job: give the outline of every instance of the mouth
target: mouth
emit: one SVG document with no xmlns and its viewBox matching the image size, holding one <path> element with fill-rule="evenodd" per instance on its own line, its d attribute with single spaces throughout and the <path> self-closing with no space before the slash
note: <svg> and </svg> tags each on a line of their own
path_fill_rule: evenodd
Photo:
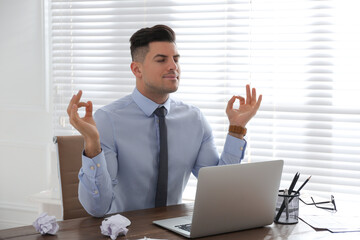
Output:
<svg viewBox="0 0 360 240">
<path fill-rule="evenodd" d="M 163 78 L 170 80 L 179 80 L 179 75 L 177 74 L 165 74 L 167 75 L 163 75 Z"/>
</svg>

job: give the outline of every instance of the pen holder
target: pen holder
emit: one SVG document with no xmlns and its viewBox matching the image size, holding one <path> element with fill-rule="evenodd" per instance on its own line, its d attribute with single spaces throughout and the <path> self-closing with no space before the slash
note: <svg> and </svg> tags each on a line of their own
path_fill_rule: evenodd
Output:
<svg viewBox="0 0 360 240">
<path fill-rule="evenodd" d="M 284 193 L 284 190 L 280 190 L 278 196 L 276 207 L 276 211 L 275 218 L 274 222 L 282 224 L 294 224 L 298 223 L 299 205 L 299 193 L 295 194 L 295 193 L 289 195 Z M 281 213 L 278 212 L 281 211 Z"/>
</svg>

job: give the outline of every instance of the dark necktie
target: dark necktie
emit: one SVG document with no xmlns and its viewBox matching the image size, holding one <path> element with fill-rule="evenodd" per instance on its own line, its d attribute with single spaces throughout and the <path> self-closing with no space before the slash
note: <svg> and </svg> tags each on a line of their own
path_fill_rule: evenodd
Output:
<svg viewBox="0 0 360 240">
<path fill-rule="evenodd" d="M 155 109 L 154 114 L 158 116 L 159 120 L 160 138 L 160 152 L 159 157 L 158 178 L 157 187 L 155 201 L 155 207 L 167 206 L 167 198 L 168 176 L 168 159 L 167 136 L 167 130 L 165 120 L 165 113 L 166 109 L 163 107 L 162 107 Z"/>
</svg>

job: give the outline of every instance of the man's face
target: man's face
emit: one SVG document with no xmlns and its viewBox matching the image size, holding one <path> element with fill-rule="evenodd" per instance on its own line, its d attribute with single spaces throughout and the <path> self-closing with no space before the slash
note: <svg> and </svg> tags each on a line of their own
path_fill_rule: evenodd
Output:
<svg viewBox="0 0 360 240">
<path fill-rule="evenodd" d="M 178 88 L 180 75 L 179 55 L 175 44 L 170 42 L 151 42 L 149 45 L 149 51 L 146 55 L 144 61 L 140 65 L 141 73 L 141 77 L 137 83 L 137 88 L 146 96 L 153 100 L 161 96 L 167 98 L 169 93 L 175 92 Z"/>
</svg>

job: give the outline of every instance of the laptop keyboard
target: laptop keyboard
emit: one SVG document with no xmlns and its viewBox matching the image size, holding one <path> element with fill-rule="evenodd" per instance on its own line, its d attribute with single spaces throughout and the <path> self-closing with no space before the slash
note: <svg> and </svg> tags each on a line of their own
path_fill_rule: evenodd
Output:
<svg viewBox="0 0 360 240">
<path fill-rule="evenodd" d="M 174 226 L 176 227 L 186 231 L 190 232 L 191 228 L 191 223 L 187 224 L 185 224 Z"/>
</svg>

